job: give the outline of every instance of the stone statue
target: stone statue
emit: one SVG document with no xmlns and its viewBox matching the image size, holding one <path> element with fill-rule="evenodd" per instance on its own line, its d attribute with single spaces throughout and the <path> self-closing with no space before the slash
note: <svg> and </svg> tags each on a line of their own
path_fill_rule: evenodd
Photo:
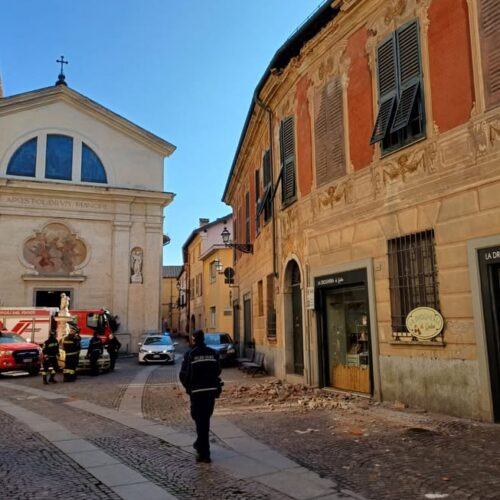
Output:
<svg viewBox="0 0 500 500">
<path fill-rule="evenodd" d="M 69 311 L 70 297 L 68 296 L 63 292 L 61 295 L 60 309 L 59 316 L 70 317 Z"/>
<path fill-rule="evenodd" d="M 131 255 L 130 263 L 131 269 L 131 283 L 142 283 L 142 275 L 143 257 L 143 253 L 141 248 L 137 247 L 132 250 Z"/>
</svg>

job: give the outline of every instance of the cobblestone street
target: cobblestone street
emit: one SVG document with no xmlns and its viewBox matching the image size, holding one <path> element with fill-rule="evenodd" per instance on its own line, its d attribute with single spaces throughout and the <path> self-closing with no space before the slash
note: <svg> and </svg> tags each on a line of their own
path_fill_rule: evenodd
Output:
<svg viewBox="0 0 500 500">
<path fill-rule="evenodd" d="M 16 499 L 63 498 L 108 498 L 234 498 L 249 499 L 322 498 L 411 499 L 416 498 L 485 499 L 500 498 L 500 429 L 498 425 L 486 424 L 375 404 L 363 398 L 323 391 L 304 391 L 305 396 L 291 397 L 286 385 L 281 385 L 271 377 L 250 377 L 233 368 L 224 369 L 225 392 L 217 404 L 213 424 L 213 463 L 209 465 L 196 464 L 191 446 L 194 434 L 186 397 L 177 380 L 180 358 L 174 366 L 139 366 L 135 358 L 119 359 L 117 371 L 97 377 L 81 376 L 75 384 L 58 384 L 45 387 L 37 377 L 0 377 L 0 426 L 1 442 L 0 479 L 4 488 L 2 498 Z"/>
</svg>

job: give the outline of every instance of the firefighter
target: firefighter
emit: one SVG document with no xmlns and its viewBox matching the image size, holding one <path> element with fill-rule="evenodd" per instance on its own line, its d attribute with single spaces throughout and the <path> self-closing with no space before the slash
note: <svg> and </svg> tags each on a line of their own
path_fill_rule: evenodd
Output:
<svg viewBox="0 0 500 500">
<path fill-rule="evenodd" d="M 43 382 L 46 386 L 49 382 L 52 383 L 58 383 L 55 379 L 55 374 L 58 367 L 59 349 L 59 344 L 57 340 L 56 335 L 54 331 L 50 331 L 47 339 L 44 343 L 42 348 L 43 356 L 43 368 L 41 373 L 43 377 Z M 49 374 L 49 380 L 46 379 Z"/>
<path fill-rule="evenodd" d="M 79 362 L 80 346 L 80 339 L 79 332 L 80 330 L 76 323 L 72 322 L 68 322 L 69 332 L 64 338 L 62 342 L 63 348 L 65 352 L 65 366 L 63 372 L 63 382 L 71 382 L 76 380 L 76 370 Z"/>
<path fill-rule="evenodd" d="M 93 336 L 90 341 L 86 357 L 90 360 L 90 365 L 91 375 L 99 375 L 98 360 L 103 352 L 103 347 L 102 342 L 99 337 L 96 330 L 94 331 Z"/>
</svg>

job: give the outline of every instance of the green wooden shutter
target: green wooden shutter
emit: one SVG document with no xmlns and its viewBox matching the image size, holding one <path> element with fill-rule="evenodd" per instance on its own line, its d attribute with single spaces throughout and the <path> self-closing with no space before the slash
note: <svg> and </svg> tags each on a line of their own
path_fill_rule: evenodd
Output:
<svg viewBox="0 0 500 500">
<path fill-rule="evenodd" d="M 345 174 L 343 115 L 343 93 L 340 79 L 334 79 L 327 83 L 321 91 L 319 99 L 319 109 L 316 117 L 315 126 L 316 179 L 317 187 Z"/>
<path fill-rule="evenodd" d="M 285 204 L 289 202 L 295 197 L 296 193 L 295 164 L 295 149 L 294 126 L 294 121 L 293 117 L 288 117 L 282 120 L 280 130 L 280 144 L 281 164 L 283 169 L 282 188 L 282 202 Z"/>
<path fill-rule="evenodd" d="M 395 33 L 388 38 L 377 48 L 377 69 L 379 100 L 379 109 L 378 114 L 371 137 L 370 144 L 373 144 L 383 139 L 387 132 L 393 113 L 394 106 L 397 98 L 398 84 L 396 56 L 396 46 Z"/>
<path fill-rule="evenodd" d="M 260 171 L 258 168 L 255 172 L 255 205 L 256 223 L 255 227 L 256 229 L 256 233 L 258 233 L 260 228 L 260 202 L 261 204 L 260 195 Z"/>
<path fill-rule="evenodd" d="M 263 199 L 264 221 L 266 222 L 270 219 L 272 211 L 272 187 L 271 164 L 271 159 L 270 150 L 267 150 L 264 155 L 263 160 L 263 180 L 265 191 Z"/>
<path fill-rule="evenodd" d="M 480 31 L 482 64 L 484 77 L 486 106 L 491 107 L 500 104 L 500 5 L 498 0 L 480 0 L 479 5 L 479 23 Z"/>
<path fill-rule="evenodd" d="M 397 30 L 396 35 L 399 65 L 399 73 L 398 71 L 400 93 L 392 125 L 391 132 L 395 132 L 406 127 L 408 125 L 415 101 L 418 94 L 421 90 L 421 67 L 420 58 L 419 29 L 417 20 L 410 23 Z"/>
</svg>

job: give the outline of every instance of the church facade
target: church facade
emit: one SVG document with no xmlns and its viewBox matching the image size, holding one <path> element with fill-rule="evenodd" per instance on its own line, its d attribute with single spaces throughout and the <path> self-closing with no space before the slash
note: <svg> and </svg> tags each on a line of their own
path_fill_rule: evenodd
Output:
<svg viewBox="0 0 500 500">
<path fill-rule="evenodd" d="M 164 161 L 176 148 L 172 145 L 62 84 L 0 99 L 0 256 L 2 275 L 0 282 L 0 305 L 4 307 L 58 306 L 61 292 L 70 296 L 72 309 L 89 309 L 106 308 L 119 318 L 121 335 L 128 334 L 129 346 L 133 351 L 142 332 L 159 328 L 163 233 L 163 210 L 172 200 L 175 195 L 164 191 Z"/>
</svg>

